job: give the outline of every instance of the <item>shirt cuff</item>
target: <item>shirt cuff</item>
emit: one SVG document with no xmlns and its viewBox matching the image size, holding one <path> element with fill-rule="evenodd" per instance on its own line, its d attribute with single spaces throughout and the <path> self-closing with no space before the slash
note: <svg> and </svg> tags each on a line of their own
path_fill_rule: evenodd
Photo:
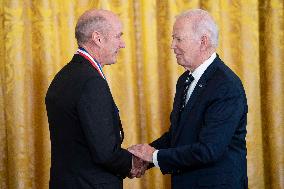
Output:
<svg viewBox="0 0 284 189">
<path fill-rule="evenodd" d="M 160 150 L 155 150 L 153 154 L 153 162 L 156 167 L 160 167 L 159 166 L 157 158 L 158 152 Z"/>
</svg>

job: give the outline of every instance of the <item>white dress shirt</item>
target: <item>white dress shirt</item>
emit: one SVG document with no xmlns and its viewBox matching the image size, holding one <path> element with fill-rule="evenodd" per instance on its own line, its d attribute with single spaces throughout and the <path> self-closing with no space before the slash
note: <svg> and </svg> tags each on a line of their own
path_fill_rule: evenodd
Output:
<svg viewBox="0 0 284 189">
<path fill-rule="evenodd" d="M 216 57 L 216 52 L 214 52 L 210 57 L 199 66 L 191 73 L 194 78 L 194 79 L 190 85 L 187 93 L 186 102 L 187 103 L 194 90 L 196 85 L 203 74 L 208 67 L 214 60 Z M 159 166 L 157 158 L 158 152 L 160 150 L 155 150 L 153 154 L 153 162 L 156 167 L 160 167 Z"/>
</svg>

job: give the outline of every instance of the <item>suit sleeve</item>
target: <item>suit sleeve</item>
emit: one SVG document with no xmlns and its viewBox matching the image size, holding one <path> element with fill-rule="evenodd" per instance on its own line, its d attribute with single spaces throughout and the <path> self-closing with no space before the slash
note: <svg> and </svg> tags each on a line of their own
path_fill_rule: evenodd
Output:
<svg viewBox="0 0 284 189">
<path fill-rule="evenodd" d="M 199 134 L 198 142 L 190 145 L 181 146 L 176 148 L 161 149 L 158 154 L 158 160 L 162 174 L 178 172 L 191 167 L 198 166 L 211 163 L 219 160 L 219 158 L 223 155 L 231 141 L 235 131 L 243 116 L 247 112 L 245 96 L 241 90 L 229 83 L 222 85 L 216 89 L 216 97 L 211 100 L 206 110 L 203 118 L 204 120 L 201 130 Z"/>
<path fill-rule="evenodd" d="M 128 175 L 130 171 L 132 163 L 132 155 L 126 150 L 121 148 L 120 142 L 117 138 L 118 136 L 116 132 L 119 132 L 114 128 L 120 125 L 114 125 L 114 111 L 112 97 L 109 89 L 107 84 L 104 79 L 98 78 L 93 78 L 88 80 L 84 87 L 80 100 L 78 104 L 78 109 L 79 117 L 85 136 L 91 152 L 91 155 L 95 163 L 99 164 L 106 169 L 113 173 L 122 177 L 124 177 Z"/>
<path fill-rule="evenodd" d="M 170 144 L 170 134 L 171 133 L 167 132 L 162 135 L 162 136 L 151 143 L 150 142 L 150 146 L 151 146 L 157 149 L 164 149 L 169 148 Z"/>
</svg>

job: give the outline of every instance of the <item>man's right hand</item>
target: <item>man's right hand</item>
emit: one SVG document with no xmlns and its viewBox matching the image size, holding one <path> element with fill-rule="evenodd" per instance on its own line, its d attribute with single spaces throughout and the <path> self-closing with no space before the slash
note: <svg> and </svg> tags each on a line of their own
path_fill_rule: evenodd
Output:
<svg viewBox="0 0 284 189">
<path fill-rule="evenodd" d="M 130 172 L 128 177 L 132 179 L 132 178 L 137 177 L 135 178 L 139 178 L 144 175 L 149 163 L 144 161 L 141 159 L 133 155 L 132 158 L 132 168 Z"/>
</svg>

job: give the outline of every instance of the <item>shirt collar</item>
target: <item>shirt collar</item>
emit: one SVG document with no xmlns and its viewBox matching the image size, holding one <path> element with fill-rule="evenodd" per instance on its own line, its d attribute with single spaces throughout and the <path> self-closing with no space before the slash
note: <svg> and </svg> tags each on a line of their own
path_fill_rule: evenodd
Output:
<svg viewBox="0 0 284 189">
<path fill-rule="evenodd" d="M 216 57 L 216 52 L 215 52 L 206 60 L 198 67 L 191 73 L 194 78 L 195 81 L 198 81 L 202 75 L 208 67 L 214 60 Z"/>
</svg>

